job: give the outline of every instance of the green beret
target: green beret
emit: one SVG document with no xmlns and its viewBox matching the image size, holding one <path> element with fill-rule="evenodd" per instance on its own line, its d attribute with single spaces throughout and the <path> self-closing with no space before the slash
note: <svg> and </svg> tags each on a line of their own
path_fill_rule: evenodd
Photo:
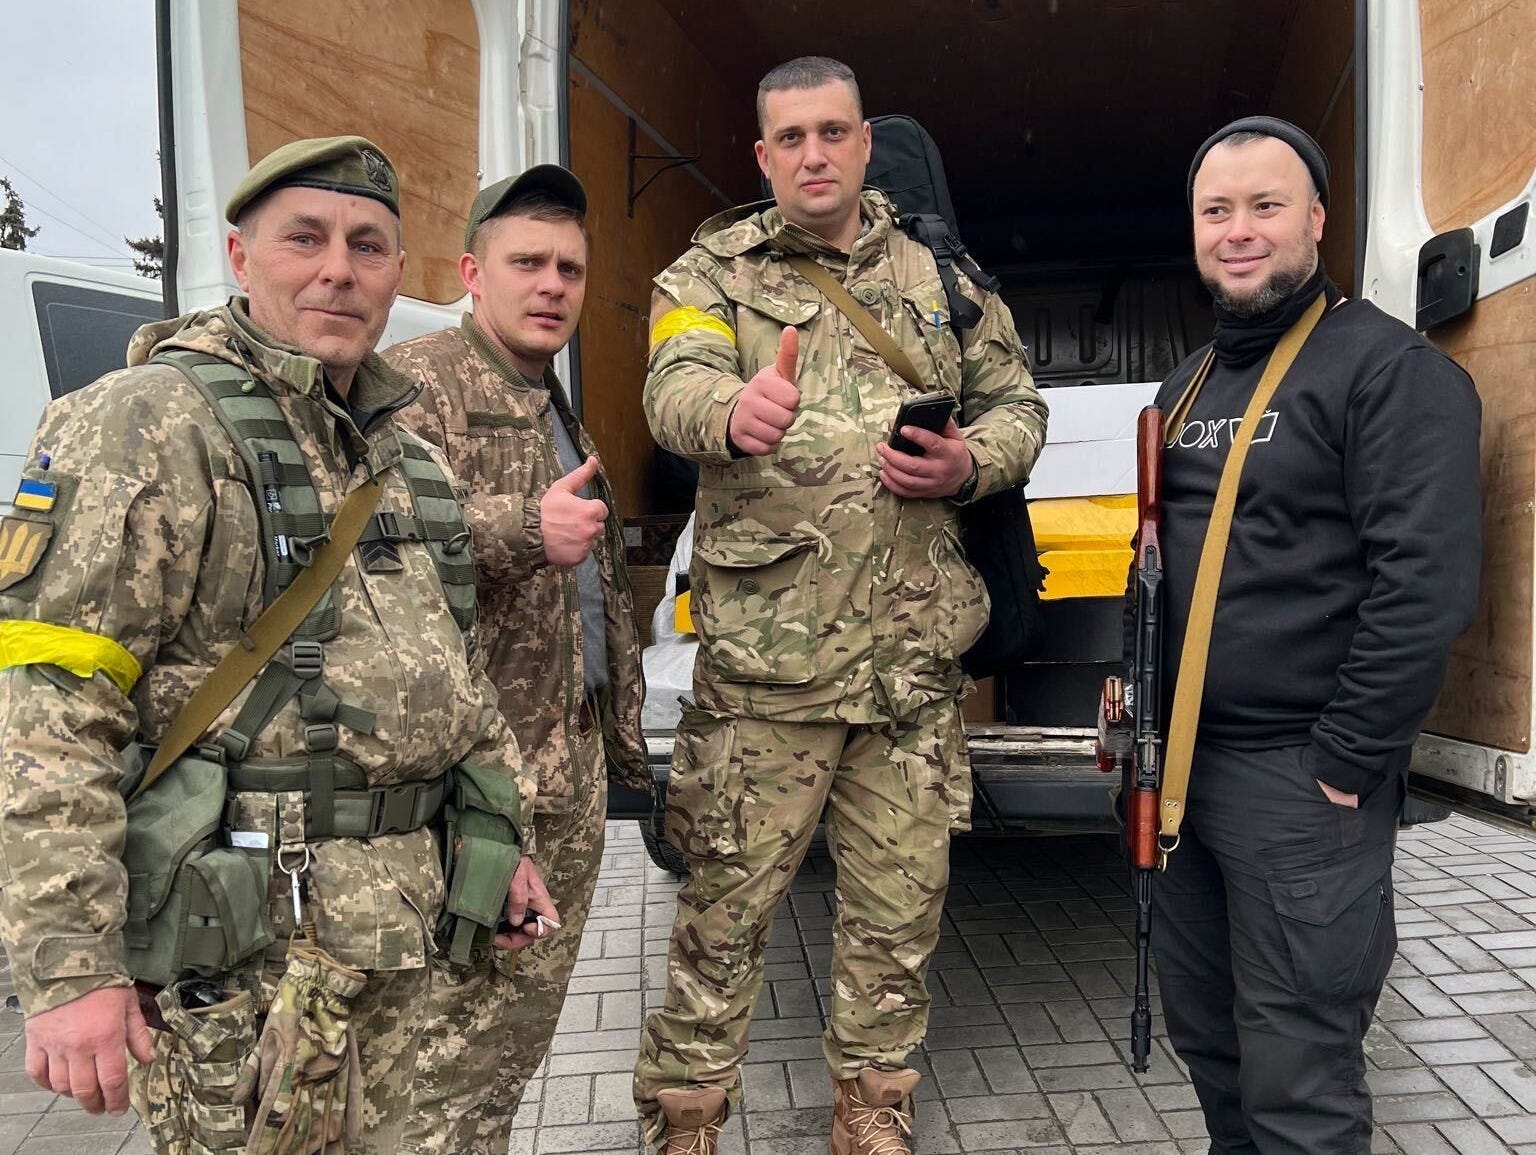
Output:
<svg viewBox="0 0 1536 1155">
<path fill-rule="evenodd" d="M 535 166 L 516 176 L 505 178 L 481 190 L 472 203 L 466 227 L 465 246 L 467 250 L 478 227 L 487 220 L 499 215 L 502 209 L 516 198 L 528 193 L 542 192 L 558 203 L 569 206 L 581 217 L 585 216 L 588 204 L 584 187 L 573 173 L 559 165 L 543 164 Z"/>
<path fill-rule="evenodd" d="M 276 149 L 252 167 L 235 190 L 226 206 L 226 219 L 232 224 L 244 208 L 266 193 L 283 187 L 308 187 L 368 197 L 384 204 L 399 217 L 399 181 L 393 164 L 379 147 L 359 135 L 293 141 Z"/>
</svg>

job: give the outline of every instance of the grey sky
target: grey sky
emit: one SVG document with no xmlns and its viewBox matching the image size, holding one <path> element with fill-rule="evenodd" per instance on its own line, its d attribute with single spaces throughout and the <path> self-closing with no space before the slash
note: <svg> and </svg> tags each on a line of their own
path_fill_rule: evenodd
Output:
<svg viewBox="0 0 1536 1155">
<path fill-rule="evenodd" d="M 153 0 L 17 0 L 6 5 L 6 32 L 0 43 L 0 176 L 9 176 L 26 206 L 28 223 L 41 229 L 27 249 L 43 254 L 81 258 L 131 272 L 123 236 L 157 235 L 161 229 L 151 201 L 159 193 L 157 108 Z"/>
</svg>

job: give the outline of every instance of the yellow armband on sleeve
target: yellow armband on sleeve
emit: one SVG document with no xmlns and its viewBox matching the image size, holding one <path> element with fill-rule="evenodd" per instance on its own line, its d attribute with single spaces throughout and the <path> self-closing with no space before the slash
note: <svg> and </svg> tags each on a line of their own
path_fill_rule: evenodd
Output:
<svg viewBox="0 0 1536 1155">
<path fill-rule="evenodd" d="M 0 622 L 0 670 L 33 664 L 53 664 L 87 680 L 100 670 L 126 695 L 131 692 L 142 672 L 139 662 L 128 650 L 112 639 L 73 628 L 32 621 L 9 620 Z"/>
<path fill-rule="evenodd" d="M 735 347 L 736 333 L 726 322 L 698 308 L 686 306 L 671 309 L 657 321 L 651 330 L 650 347 L 654 349 L 663 342 L 671 338 L 689 332 L 702 330 L 722 336 Z"/>
</svg>

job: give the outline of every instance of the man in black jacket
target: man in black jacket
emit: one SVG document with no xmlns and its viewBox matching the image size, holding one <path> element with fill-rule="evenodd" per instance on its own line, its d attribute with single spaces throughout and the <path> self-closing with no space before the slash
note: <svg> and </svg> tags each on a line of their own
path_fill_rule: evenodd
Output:
<svg viewBox="0 0 1536 1155">
<path fill-rule="evenodd" d="M 1154 947 L 1170 1040 L 1191 1073 L 1216 1153 L 1368 1153 L 1373 1125 L 1362 1043 L 1396 947 L 1390 869 L 1412 744 L 1442 682 L 1450 641 L 1469 624 L 1476 605 L 1480 553 L 1479 402 L 1470 378 L 1427 340 L 1366 302 L 1347 300 L 1328 279 L 1318 256 L 1328 199 L 1327 159 L 1312 138 L 1284 121 L 1259 116 L 1230 124 L 1204 143 L 1191 166 L 1189 187 L 1197 265 L 1215 300 L 1214 358 L 1192 402 L 1179 406 L 1207 351 L 1199 350 L 1164 382 L 1157 402 L 1171 415 L 1164 455 L 1164 551 L 1167 599 L 1166 670 L 1179 670 L 1201 552 L 1221 471 L 1246 407 L 1278 341 L 1321 295 L 1325 310 L 1256 426 L 1241 480 L 1215 611 L 1181 839 L 1155 889 Z"/>
</svg>

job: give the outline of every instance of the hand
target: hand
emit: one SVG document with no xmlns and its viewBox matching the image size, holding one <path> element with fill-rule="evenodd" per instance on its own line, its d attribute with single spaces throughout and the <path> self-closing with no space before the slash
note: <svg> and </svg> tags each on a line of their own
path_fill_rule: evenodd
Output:
<svg viewBox="0 0 1536 1155">
<path fill-rule="evenodd" d="M 1319 779 L 1315 779 L 1319 787 L 1332 804 L 1350 808 L 1358 808 L 1359 799 L 1358 794 L 1350 793 L 1346 794 L 1330 786 Z"/>
<path fill-rule="evenodd" d="M 922 456 L 908 455 L 882 443 L 876 447 L 881 466 L 880 483 L 897 496 L 910 499 L 937 499 L 952 496 L 966 484 L 975 469 L 975 460 L 952 417 L 940 435 L 915 426 L 903 426 L 898 432 L 925 450 Z"/>
<path fill-rule="evenodd" d="M 525 855 L 519 863 L 510 886 L 506 910 L 508 922 L 514 927 L 519 927 L 529 913 L 544 915 L 550 921 L 559 923 L 559 915 L 539 872 L 531 858 Z M 493 946 L 510 951 L 518 951 L 547 936 L 543 925 L 535 924 L 528 930 L 519 930 L 495 935 Z"/>
<path fill-rule="evenodd" d="M 549 563 L 564 567 L 574 567 L 586 559 L 603 532 L 608 510 L 601 500 L 582 498 L 578 492 L 598 475 L 599 459 L 592 455 L 582 465 L 550 484 L 540 502 L 540 522 L 544 553 Z"/>
<path fill-rule="evenodd" d="M 52 1009 L 29 1017 L 25 1022 L 26 1045 L 25 1068 L 27 1075 L 42 1089 L 74 1098 L 86 1113 L 120 1115 L 129 1108 L 126 1054 L 130 1052 L 138 1062 L 146 1064 L 155 1058 L 152 1035 L 140 1011 L 135 990 L 129 987 L 98 989 Z"/>
<path fill-rule="evenodd" d="M 759 370 L 747 384 L 732 410 L 728 424 L 728 432 L 731 443 L 743 453 L 754 456 L 768 455 L 775 450 L 793 421 L 801 397 L 794 383 L 798 353 L 798 330 L 787 325 L 782 332 L 775 363 Z"/>
</svg>

